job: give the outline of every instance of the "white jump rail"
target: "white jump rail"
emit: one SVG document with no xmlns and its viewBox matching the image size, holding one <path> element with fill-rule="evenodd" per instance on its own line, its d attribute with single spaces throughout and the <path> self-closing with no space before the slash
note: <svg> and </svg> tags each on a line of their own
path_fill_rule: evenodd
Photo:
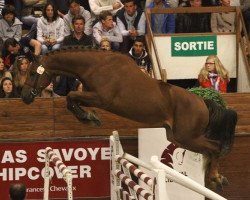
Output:
<svg viewBox="0 0 250 200">
<path fill-rule="evenodd" d="M 162 200 L 160 199 L 169 200 L 167 193 L 166 188 L 166 178 L 170 179 L 175 182 L 183 186 L 212 200 L 227 200 L 227 199 L 210 190 L 191 179 L 187 177 L 173 169 L 165 165 L 159 161 L 157 156 L 152 156 L 151 159 L 150 164 L 147 163 L 127 153 L 124 153 L 121 145 L 119 140 L 119 136 L 117 131 L 113 131 L 113 136 L 110 137 L 111 145 L 112 158 L 111 159 L 111 174 L 115 174 L 115 170 L 119 170 L 119 164 L 124 165 L 128 168 L 131 167 L 130 171 L 132 172 L 136 169 L 127 164 L 130 162 L 142 167 L 155 173 L 155 177 L 157 181 L 155 186 L 155 190 L 158 196 L 154 196 L 154 200 Z M 111 175 L 111 190 L 116 191 L 116 199 L 114 195 L 111 194 L 111 200 L 115 200 L 122 199 L 120 196 L 120 191 L 121 185 L 117 179 L 115 179 L 117 187 L 117 189 L 114 189 L 114 185 L 112 185 L 112 180 L 114 180 Z M 139 178 L 138 174 L 134 174 Z M 124 162 L 127 160 L 129 162 Z M 145 182 L 144 180 L 141 181 Z M 127 199 L 129 198 L 124 198 Z"/>
<path fill-rule="evenodd" d="M 110 136 L 111 158 L 111 200 L 138 200 L 138 196 L 142 197 L 147 200 L 169 200 L 169 199 L 166 193 L 166 189 L 165 185 L 166 183 L 165 178 L 165 174 L 164 170 L 158 169 L 160 170 L 155 170 L 153 174 L 155 175 L 153 179 L 135 166 L 133 164 L 125 155 L 129 155 L 124 152 L 120 143 L 118 132 L 114 131 L 112 136 Z M 149 187 L 144 188 L 133 181 L 128 173 L 132 173 L 139 179 L 145 183 Z M 122 186 L 121 181 L 130 189 L 128 193 Z M 156 188 L 155 185 L 164 185 L 163 189 L 159 190 L 160 186 Z M 147 166 L 145 163 L 141 162 L 143 167 Z"/>
<path fill-rule="evenodd" d="M 63 178 L 67 184 L 67 194 L 68 200 L 73 200 L 72 183 L 72 175 L 70 171 L 67 167 L 62 161 L 55 153 L 51 147 L 47 147 L 45 150 L 45 165 L 44 184 L 44 200 L 48 200 L 49 198 L 49 186 L 50 180 L 49 165 L 50 161 L 54 163 L 54 164 L 59 170 L 62 173 L 63 177 Z"/>
</svg>

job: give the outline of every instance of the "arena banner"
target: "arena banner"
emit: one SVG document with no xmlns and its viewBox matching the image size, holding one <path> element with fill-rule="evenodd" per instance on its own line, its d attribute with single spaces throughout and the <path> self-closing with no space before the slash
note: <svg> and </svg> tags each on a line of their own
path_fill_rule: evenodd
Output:
<svg viewBox="0 0 250 200">
<path fill-rule="evenodd" d="M 0 147 L 0 158 L 1 162 L 0 167 L 0 186 L 1 199 L 5 200 L 9 199 L 8 192 L 10 184 L 14 182 L 21 182 L 25 184 L 27 188 L 27 199 L 43 199 L 44 181 L 43 177 L 45 169 L 45 147 L 51 147 L 56 154 L 71 171 L 73 180 L 73 198 L 91 198 L 106 197 L 110 196 L 110 177 L 109 173 L 110 169 L 110 153 L 109 140 L 88 140 L 61 141 L 49 141 L 27 142 L 1 142 Z M 49 199 L 58 199 L 67 198 L 67 185 L 58 169 L 55 167 L 54 163 L 50 162 L 50 174 L 51 178 L 49 190 Z"/>
<path fill-rule="evenodd" d="M 172 56 L 202 56 L 217 55 L 217 38 L 215 35 L 211 35 L 207 36 L 203 35 L 205 36 L 177 36 L 171 37 L 171 48 Z"/>
<path fill-rule="evenodd" d="M 148 163 L 151 157 L 155 155 L 160 159 L 162 163 L 176 170 L 186 176 L 192 179 L 202 185 L 204 185 L 204 176 L 202 155 L 180 148 L 174 144 L 168 141 L 166 137 L 166 133 L 165 129 L 161 128 L 152 128 L 150 129 L 139 129 L 138 135 L 139 151 L 139 159 L 140 159 Z M 169 179 L 167 179 L 167 194 L 170 200 L 205 200 L 204 196 L 190 190 L 176 183 Z M 143 169 L 143 171 L 150 175 L 150 171 Z"/>
</svg>

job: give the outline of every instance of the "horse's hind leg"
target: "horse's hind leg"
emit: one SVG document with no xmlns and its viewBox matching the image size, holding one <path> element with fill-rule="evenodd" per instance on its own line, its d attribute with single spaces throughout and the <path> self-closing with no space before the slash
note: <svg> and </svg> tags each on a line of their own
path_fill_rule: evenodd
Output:
<svg viewBox="0 0 250 200">
<path fill-rule="evenodd" d="M 218 141 L 208 139 L 203 135 L 202 135 L 198 137 L 198 138 L 187 141 L 180 141 L 178 142 L 184 146 L 182 147 L 189 149 L 189 150 L 201 153 L 204 155 L 206 161 L 204 166 L 206 171 L 206 185 L 210 187 L 213 190 L 217 191 L 221 191 L 222 190 L 224 185 L 228 185 L 228 183 L 227 179 L 220 174 L 219 175 L 218 169 L 219 171 L 219 163 L 220 145 Z"/>
<path fill-rule="evenodd" d="M 93 123 L 98 126 L 101 124 L 99 119 L 94 111 L 85 110 L 80 107 L 81 105 L 84 106 L 95 106 L 100 105 L 100 101 L 98 97 L 95 93 L 91 92 L 85 92 L 71 91 L 67 96 L 67 108 L 75 115 L 77 119 L 83 123 Z"/>
<path fill-rule="evenodd" d="M 216 191 L 222 191 L 224 186 L 229 184 L 227 178 L 218 173 L 219 165 L 219 157 L 217 156 L 210 155 L 208 156 L 204 156 L 205 159 L 207 163 L 206 164 L 207 169 L 206 172 L 206 183 L 207 187 L 208 187 Z"/>
</svg>

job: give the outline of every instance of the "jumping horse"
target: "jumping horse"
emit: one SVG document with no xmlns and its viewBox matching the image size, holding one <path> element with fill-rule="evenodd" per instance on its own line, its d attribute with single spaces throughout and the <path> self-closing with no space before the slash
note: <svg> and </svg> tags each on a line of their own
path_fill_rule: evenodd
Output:
<svg viewBox="0 0 250 200">
<path fill-rule="evenodd" d="M 206 185 L 214 190 L 222 190 L 224 185 L 228 184 L 228 180 L 218 172 L 219 159 L 223 156 L 230 152 L 233 144 L 237 115 L 235 111 L 221 107 L 211 101 L 206 101 L 196 95 L 176 86 L 160 81 L 153 79 L 144 73 L 138 68 L 133 60 L 126 55 L 117 52 L 87 49 L 78 49 L 72 48 L 53 52 L 36 59 L 30 68 L 30 75 L 27 79 L 22 91 L 22 98 L 24 102 L 28 104 L 32 102 L 37 95 L 51 82 L 53 76 L 59 74 L 73 75 L 79 79 L 84 85 L 84 92 L 72 91 L 67 95 L 67 107 L 76 117 L 81 123 L 93 123 L 99 126 L 100 121 L 95 111 L 86 109 L 86 107 L 97 107 L 127 118 L 140 122 L 146 123 L 156 127 L 165 127 L 168 139 L 179 146 L 189 150 L 203 154 L 207 161 L 205 166 L 206 172 Z"/>
</svg>

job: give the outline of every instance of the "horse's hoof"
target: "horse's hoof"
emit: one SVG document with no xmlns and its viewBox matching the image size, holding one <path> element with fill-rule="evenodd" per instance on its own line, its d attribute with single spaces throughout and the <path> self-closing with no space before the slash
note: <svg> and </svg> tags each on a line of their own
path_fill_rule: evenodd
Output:
<svg viewBox="0 0 250 200">
<path fill-rule="evenodd" d="M 94 124 L 96 126 L 101 126 L 101 123 L 98 116 L 97 117 L 97 113 L 93 110 L 92 111 L 88 111 L 87 116 L 88 120 L 90 120 L 91 124 Z"/>
</svg>

